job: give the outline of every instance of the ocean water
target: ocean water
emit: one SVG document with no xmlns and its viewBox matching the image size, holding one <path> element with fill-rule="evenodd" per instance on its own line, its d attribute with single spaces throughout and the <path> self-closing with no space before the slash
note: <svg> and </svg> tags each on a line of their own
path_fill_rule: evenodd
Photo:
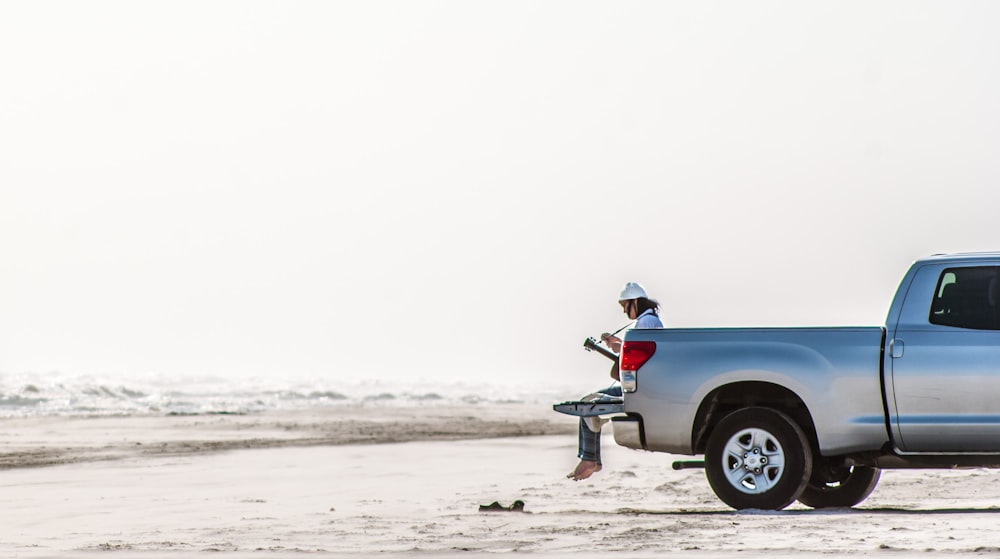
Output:
<svg viewBox="0 0 1000 559">
<path fill-rule="evenodd" d="M 56 373 L 0 374 L 0 417 L 150 415 L 241 414 L 278 410 L 303 410 L 320 407 L 353 406 L 431 406 L 533 404 L 545 405 L 575 397 L 587 391 L 579 387 L 435 381 L 392 382 L 388 381 L 347 382 L 324 379 L 238 379 L 218 377 L 178 377 L 162 375 L 137 375 L 126 378 Z"/>
</svg>

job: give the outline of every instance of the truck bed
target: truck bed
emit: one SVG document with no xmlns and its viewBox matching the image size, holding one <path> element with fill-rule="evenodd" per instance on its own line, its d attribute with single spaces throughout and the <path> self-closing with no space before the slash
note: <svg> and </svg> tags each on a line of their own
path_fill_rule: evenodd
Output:
<svg viewBox="0 0 1000 559">
<path fill-rule="evenodd" d="M 625 394 L 625 412 L 641 419 L 642 436 L 623 438 L 627 440 L 642 440 L 646 449 L 683 454 L 696 454 L 697 418 L 732 390 L 745 395 L 747 390 L 771 386 L 789 391 L 803 402 L 816 429 L 817 443 L 822 454 L 835 454 L 878 449 L 888 441 L 881 376 L 882 350 L 885 333 L 883 327 L 807 327 L 803 328 L 765 328 L 633 329 L 626 334 L 625 341 L 652 341 L 656 343 L 655 355 L 637 372 L 637 391 Z"/>
</svg>

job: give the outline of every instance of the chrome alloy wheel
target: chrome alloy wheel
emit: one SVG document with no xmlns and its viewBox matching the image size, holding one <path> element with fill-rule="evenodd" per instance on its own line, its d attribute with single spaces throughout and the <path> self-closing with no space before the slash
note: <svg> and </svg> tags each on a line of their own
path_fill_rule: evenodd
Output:
<svg viewBox="0 0 1000 559">
<path fill-rule="evenodd" d="M 755 494 L 767 492 L 780 480 L 784 471 L 785 454 L 780 443 L 771 433 L 759 428 L 747 428 L 736 433 L 726 443 L 722 458 L 722 465 L 728 481 L 733 487 L 744 493 Z"/>
</svg>

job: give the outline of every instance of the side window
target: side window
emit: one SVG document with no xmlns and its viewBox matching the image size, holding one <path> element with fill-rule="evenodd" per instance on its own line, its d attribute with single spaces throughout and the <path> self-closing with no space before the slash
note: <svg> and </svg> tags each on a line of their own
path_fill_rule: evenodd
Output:
<svg viewBox="0 0 1000 559">
<path fill-rule="evenodd" d="M 1000 308 L 997 304 L 1000 267 L 963 267 L 944 270 L 940 276 L 931 307 L 929 321 L 934 324 L 970 329 L 987 330 L 1000 330 Z"/>
</svg>

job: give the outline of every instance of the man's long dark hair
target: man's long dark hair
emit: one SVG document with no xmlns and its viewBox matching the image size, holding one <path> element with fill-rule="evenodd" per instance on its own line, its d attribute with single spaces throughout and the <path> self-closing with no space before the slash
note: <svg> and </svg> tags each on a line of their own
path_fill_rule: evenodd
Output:
<svg viewBox="0 0 1000 559">
<path fill-rule="evenodd" d="M 647 310 L 652 310 L 652 314 L 658 315 L 659 303 L 655 300 L 644 297 L 635 299 L 637 307 L 637 316 L 640 315 Z"/>
</svg>

